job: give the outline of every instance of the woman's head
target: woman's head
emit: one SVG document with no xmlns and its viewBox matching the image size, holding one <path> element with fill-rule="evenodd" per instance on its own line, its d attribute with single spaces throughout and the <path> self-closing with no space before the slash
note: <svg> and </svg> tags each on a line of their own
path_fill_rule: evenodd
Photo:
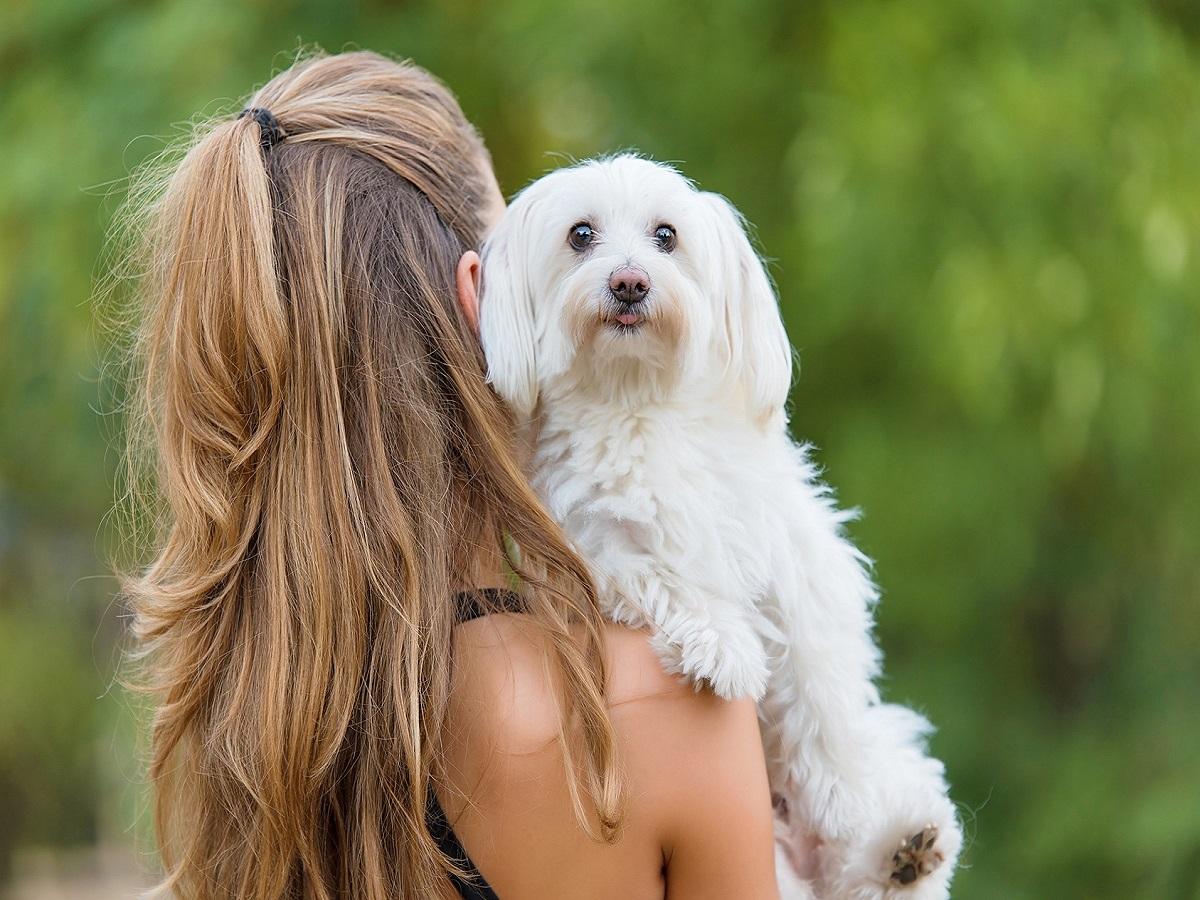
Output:
<svg viewBox="0 0 1200 900">
<path fill-rule="evenodd" d="M 417 67 L 363 52 L 304 60 L 259 89 L 247 106 L 270 112 L 227 117 L 202 129 L 182 158 L 132 209 L 140 236 L 142 398 L 162 514 L 153 563 L 127 584 L 151 687 L 159 696 L 152 766 L 167 883 L 179 897 L 430 897 L 444 883 L 442 862 L 422 823 L 426 793 L 439 763 L 441 719 L 449 687 L 452 595 L 473 584 L 479 559 L 506 559 L 527 588 L 530 611 L 554 637 L 571 713 L 583 737 L 577 772 L 606 832 L 615 822 L 618 792 L 604 707 L 598 619 L 591 581 L 525 483 L 514 460 L 508 416 L 484 382 L 481 352 L 455 294 L 460 260 L 479 246 L 501 203 L 486 150 L 446 87 Z"/>
</svg>

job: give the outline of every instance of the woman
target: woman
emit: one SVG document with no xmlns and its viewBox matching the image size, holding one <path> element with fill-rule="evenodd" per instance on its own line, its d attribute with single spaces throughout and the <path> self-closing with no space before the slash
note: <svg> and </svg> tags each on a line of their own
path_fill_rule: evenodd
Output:
<svg viewBox="0 0 1200 900">
<path fill-rule="evenodd" d="M 246 111 L 205 128 L 141 209 L 144 403 L 162 512 L 156 559 L 127 585 L 150 688 L 158 695 L 151 764 L 165 892 L 182 898 L 611 897 L 775 897 L 771 813 L 754 709 L 678 683 L 659 668 L 642 634 L 605 624 L 598 614 L 594 584 L 521 476 L 506 412 L 485 384 L 476 333 L 481 241 L 504 208 L 486 150 L 448 91 L 425 71 L 365 52 L 303 60 L 258 91 Z"/>
</svg>

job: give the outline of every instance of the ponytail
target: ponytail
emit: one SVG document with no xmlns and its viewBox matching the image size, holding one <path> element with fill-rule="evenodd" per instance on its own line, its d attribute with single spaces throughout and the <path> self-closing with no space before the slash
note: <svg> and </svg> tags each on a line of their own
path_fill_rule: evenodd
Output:
<svg viewBox="0 0 1200 900">
<path fill-rule="evenodd" d="M 153 214 L 150 255 L 155 260 L 148 292 L 164 302 L 148 307 L 144 334 L 157 338 L 145 347 L 148 378 L 145 386 L 163 451 L 160 472 L 166 498 L 186 505 L 174 515 L 208 520 L 222 548 L 244 545 L 246 525 L 233 498 L 239 481 L 277 424 L 289 361 L 287 316 L 276 273 L 271 190 L 259 145 L 259 127 L 251 120 L 239 119 L 218 125 L 198 143 L 171 178 Z"/>
</svg>

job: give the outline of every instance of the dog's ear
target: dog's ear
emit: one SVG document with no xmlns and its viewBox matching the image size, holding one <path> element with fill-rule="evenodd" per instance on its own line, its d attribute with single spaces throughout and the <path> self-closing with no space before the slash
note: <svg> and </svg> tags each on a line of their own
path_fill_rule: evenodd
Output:
<svg viewBox="0 0 1200 900">
<path fill-rule="evenodd" d="M 532 286 L 530 280 L 531 233 L 529 228 L 533 203 L 531 198 L 518 197 L 484 245 L 480 310 L 480 337 L 487 363 L 487 380 L 520 418 L 528 417 L 535 409 L 538 393 Z"/>
<path fill-rule="evenodd" d="M 755 419 L 766 422 L 785 406 L 791 384 L 793 356 L 774 290 L 763 262 L 751 244 L 743 217 L 723 196 L 705 192 L 700 196 L 711 222 L 716 251 L 709 262 L 715 283 L 711 287 L 717 294 L 723 311 L 728 350 L 727 361 L 731 372 L 744 385 Z"/>
</svg>

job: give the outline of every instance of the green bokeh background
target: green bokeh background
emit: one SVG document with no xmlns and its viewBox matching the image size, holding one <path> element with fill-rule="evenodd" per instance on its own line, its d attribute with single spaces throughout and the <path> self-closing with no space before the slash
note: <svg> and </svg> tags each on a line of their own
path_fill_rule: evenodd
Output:
<svg viewBox="0 0 1200 900">
<path fill-rule="evenodd" d="M 110 510 L 120 449 L 119 385 L 101 377 L 112 337 L 99 328 L 93 294 L 107 229 L 130 171 L 196 115 L 237 111 L 240 98 L 308 44 L 408 55 L 446 79 L 486 137 L 506 194 L 570 156 L 630 147 L 677 163 L 703 186 L 727 194 L 758 227 L 802 366 L 793 396 L 795 432 L 813 443 L 843 503 L 864 509 L 853 534 L 876 561 L 884 596 L 878 632 L 888 657 L 887 696 L 925 710 L 940 728 L 932 747 L 946 763 L 970 838 L 956 898 L 1200 898 L 1200 185 L 1200 8 L 1187 0 L 906 0 L 811 0 L 401 3 L 6 0 L 0 15 L 0 873 L 17 873 L 32 849 L 128 848 L 148 830 L 136 748 L 136 706 L 113 682 L 124 620 L 106 560 L 113 546 Z"/>
</svg>

